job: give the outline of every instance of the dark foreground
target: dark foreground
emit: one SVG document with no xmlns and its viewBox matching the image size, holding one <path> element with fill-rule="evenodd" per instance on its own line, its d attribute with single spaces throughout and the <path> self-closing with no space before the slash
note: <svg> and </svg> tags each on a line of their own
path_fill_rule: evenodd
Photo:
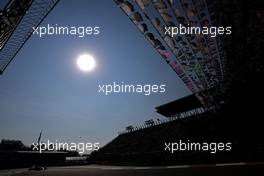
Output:
<svg viewBox="0 0 264 176">
<path fill-rule="evenodd" d="M 28 171 L 25 169 L 21 169 L 5 171 L 0 171 L 0 176 L 5 176 L 9 175 L 16 176 L 73 176 L 193 176 L 197 175 L 208 176 L 237 176 L 235 175 L 244 176 L 264 176 L 264 164 L 251 164 L 249 165 L 233 164 L 230 165 L 209 165 L 205 166 L 201 165 L 195 166 L 179 166 L 157 167 L 130 167 L 108 166 L 82 166 L 62 167 L 58 167 L 48 168 L 48 170 L 42 171 Z"/>
</svg>

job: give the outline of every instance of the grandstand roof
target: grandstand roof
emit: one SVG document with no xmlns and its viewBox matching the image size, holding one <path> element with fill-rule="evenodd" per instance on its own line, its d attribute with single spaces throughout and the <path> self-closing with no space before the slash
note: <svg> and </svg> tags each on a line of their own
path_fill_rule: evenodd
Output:
<svg viewBox="0 0 264 176">
<path fill-rule="evenodd" d="M 184 112 L 201 107 L 202 107 L 202 105 L 199 100 L 198 100 L 194 94 L 187 96 L 183 98 L 173 101 L 157 107 L 155 108 L 157 111 L 157 112 L 166 117 L 169 117 L 179 113 Z"/>
</svg>

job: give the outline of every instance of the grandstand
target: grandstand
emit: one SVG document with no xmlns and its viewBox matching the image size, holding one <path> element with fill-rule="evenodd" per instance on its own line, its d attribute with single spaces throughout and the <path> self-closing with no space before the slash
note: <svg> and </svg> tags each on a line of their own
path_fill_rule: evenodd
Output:
<svg viewBox="0 0 264 176">
<path fill-rule="evenodd" d="M 191 6 L 201 2 L 208 4 L 207 13 L 211 19 L 211 23 L 215 25 L 232 26 L 232 36 L 228 36 L 218 37 L 213 43 L 218 46 L 218 50 L 216 58 L 210 59 L 218 59 L 222 65 L 221 67 L 215 67 L 215 73 L 217 73 L 219 80 L 214 86 L 199 90 L 204 92 L 212 97 L 210 104 L 218 108 L 208 109 L 203 100 L 198 95 L 202 94 L 195 88 L 192 95 L 160 106 L 156 108 L 157 112 L 165 116 L 165 120 L 160 121 L 137 127 L 132 126 L 128 126 L 126 132 L 121 133 L 113 140 L 98 151 L 93 153 L 91 158 L 94 163 L 124 165 L 159 165 L 182 164 L 220 163 L 241 162 L 256 162 L 263 161 L 264 155 L 263 128 L 261 121 L 262 111 L 263 107 L 262 103 L 257 103 L 263 101 L 263 84 L 257 84 L 262 80 L 264 67 L 262 60 L 263 54 L 263 29 L 264 10 L 261 5 L 261 1 L 253 1 L 255 2 L 233 0 L 229 1 L 207 0 L 197 0 L 193 1 L 181 0 L 176 3 L 181 9 L 187 6 L 186 3 L 193 3 Z M 147 33 L 147 31 L 152 24 L 151 20 L 157 13 L 155 8 L 164 8 L 171 7 L 174 1 L 153 1 L 138 0 L 134 1 L 115 1 L 118 5 L 145 36 L 151 36 L 147 41 L 159 38 L 161 44 L 165 36 L 160 36 L 158 32 L 153 32 L 153 36 Z M 209 154 L 205 152 L 180 152 L 172 154 L 164 150 L 164 142 L 179 141 L 179 140 L 204 141 L 210 142 L 223 141 L 232 143 L 232 150 L 228 152 L 221 152 L 214 154 Z M 169 54 L 165 57 L 164 52 L 160 53 L 162 58 L 171 66 L 171 63 L 182 63 L 177 56 L 173 62 L 167 56 L 173 56 L 165 41 L 163 47 Z M 186 72 L 186 67 L 179 67 L 183 73 L 189 74 L 193 87 L 198 87 L 195 80 L 192 80 L 191 73 Z M 201 113 L 186 113 L 202 106 L 206 110 Z M 172 67 L 181 78 L 180 71 Z M 188 83 L 188 79 L 183 79 L 189 89 Z M 177 118 L 180 114 L 186 114 L 181 118 Z M 159 24 L 166 19 L 159 19 Z M 151 44 L 156 48 L 154 40 Z M 149 6 L 153 9 L 148 11 Z M 208 75 L 205 72 L 200 74 Z M 159 30 L 158 26 L 153 26 Z M 201 78 L 198 74 L 196 78 Z M 206 86 L 206 82 L 201 82 Z M 168 18 L 173 16 L 171 13 Z M 206 60 L 206 56 L 202 59 Z M 161 10 L 158 12 L 165 12 Z"/>
<path fill-rule="evenodd" d="M 138 165 L 140 166 L 155 165 L 202 164 L 224 163 L 237 162 L 257 162 L 262 161 L 264 156 L 263 147 L 264 146 L 262 141 L 253 141 L 261 134 L 257 131 L 261 128 L 256 126 L 256 122 L 249 122 L 248 125 L 250 124 L 257 128 L 251 131 L 244 131 L 247 124 L 241 117 L 240 124 L 236 122 L 236 120 L 229 119 L 229 115 L 236 115 L 233 113 L 229 113 L 227 106 L 220 111 L 214 112 L 207 111 L 180 118 L 171 117 L 161 121 L 157 121 L 153 124 L 136 127 L 121 133 L 114 139 L 97 152 L 93 152 L 91 156 L 91 162 L 99 164 L 122 165 Z M 211 143 L 216 142 L 232 142 L 232 151 L 219 151 L 214 154 L 203 151 L 178 151 L 173 154 L 164 150 L 165 143 L 178 141 L 180 140 L 204 143 L 203 142 Z M 169 106 L 165 105 L 159 106 L 162 107 L 167 106 L 167 110 L 170 105 Z M 237 115 L 241 115 L 239 112 Z"/>
<path fill-rule="evenodd" d="M 117 5 L 128 17 L 139 30 L 145 38 L 160 55 L 182 80 L 190 91 L 198 98 L 205 108 L 210 109 L 216 108 L 218 101 L 215 101 L 216 97 L 224 93 L 222 88 L 225 75 L 225 57 L 221 42 L 220 37 L 212 37 L 205 35 L 190 34 L 173 36 L 166 34 L 165 28 L 171 26 L 175 27 L 192 25 L 200 27 L 210 27 L 215 25 L 215 17 L 212 12 L 208 12 L 215 6 L 216 1 L 197 0 L 193 1 L 185 0 L 173 1 L 157 0 L 159 1 L 141 0 L 115 0 Z"/>
<path fill-rule="evenodd" d="M 5 7 L 1 10 L 0 17 L 0 24 L 1 28 L 0 35 L 0 74 L 4 73 L 3 72 L 14 58 L 20 50 L 30 37 L 34 31 L 33 27 L 37 27 L 40 24 L 60 0 L 49 0 L 45 1 L 39 0 L 9 0 Z"/>
</svg>

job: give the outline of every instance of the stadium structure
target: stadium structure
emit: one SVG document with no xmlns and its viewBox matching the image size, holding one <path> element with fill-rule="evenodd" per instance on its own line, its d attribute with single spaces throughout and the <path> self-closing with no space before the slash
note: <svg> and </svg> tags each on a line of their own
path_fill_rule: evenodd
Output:
<svg viewBox="0 0 264 176">
<path fill-rule="evenodd" d="M 1 25 L 0 32 L 0 74 L 2 74 L 7 67 L 17 54 L 30 37 L 34 31 L 33 27 L 37 27 L 40 24 L 60 0 L 49 0 L 45 1 L 39 0 L 9 0 L 5 7 L 1 10 L 0 15 L 0 27 Z"/>
<path fill-rule="evenodd" d="M 187 26 L 192 25 L 201 28 L 205 26 L 207 27 L 216 26 L 213 14 L 214 12 L 213 8 L 215 1 L 208 2 L 204 0 L 199 0 L 191 1 L 185 0 L 175 1 L 171 0 L 167 1 L 159 0 L 152 1 L 146 0 L 127 1 L 117 0 L 116 3 L 136 26 L 146 39 L 183 81 L 188 88 L 201 102 L 205 108 L 215 108 L 216 103 L 215 99 L 224 92 L 223 86 L 223 82 L 225 75 L 225 58 L 221 43 L 219 36 L 215 37 L 211 37 L 210 35 L 203 35 L 195 33 L 190 34 L 171 36 L 165 29 L 169 27 L 180 27 L 180 25 Z"/>
<path fill-rule="evenodd" d="M 263 64 L 261 60 L 263 56 L 263 23 L 264 11 L 260 1 L 216 0 L 113 0 L 134 25 L 146 40 L 169 66 L 182 80 L 192 93 L 192 95 L 156 107 L 156 111 L 165 117 L 165 119 L 149 119 L 142 125 L 135 126 L 130 125 L 114 139 L 97 152 L 92 153 L 92 162 L 103 164 L 130 165 L 153 165 L 221 163 L 242 162 L 259 162 L 264 160 L 264 144 L 261 136 L 263 129 L 261 121 L 262 107 L 258 102 L 263 102 L 263 85 L 256 83 L 263 79 Z M 180 140 L 202 142 L 232 142 L 232 150 L 213 154 L 208 152 L 194 151 L 170 153 L 164 149 L 165 142 L 176 142 Z M 166 35 L 165 26 L 171 26 L 188 25 L 189 23 L 198 26 L 232 26 L 232 35 L 219 35 L 212 37 L 205 35 L 178 35 L 174 36 Z"/>
</svg>

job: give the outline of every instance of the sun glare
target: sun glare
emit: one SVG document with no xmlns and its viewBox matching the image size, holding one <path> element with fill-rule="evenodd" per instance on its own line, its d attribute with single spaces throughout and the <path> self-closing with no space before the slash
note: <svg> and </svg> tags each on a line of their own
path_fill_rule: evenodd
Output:
<svg viewBox="0 0 264 176">
<path fill-rule="evenodd" d="M 87 54 L 82 54 L 84 55 L 79 56 L 77 60 L 77 64 L 80 70 L 85 71 L 85 72 L 92 71 L 95 67 L 96 65 L 95 60 L 92 56 Z"/>
</svg>

